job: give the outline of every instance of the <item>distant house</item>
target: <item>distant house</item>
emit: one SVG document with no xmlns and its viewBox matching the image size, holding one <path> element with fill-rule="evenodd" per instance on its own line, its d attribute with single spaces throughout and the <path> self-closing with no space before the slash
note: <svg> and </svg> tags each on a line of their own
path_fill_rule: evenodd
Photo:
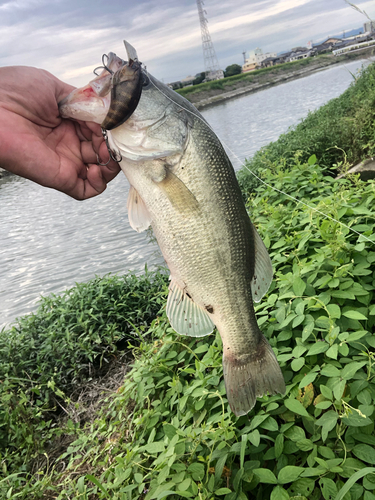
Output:
<svg viewBox="0 0 375 500">
<path fill-rule="evenodd" d="M 375 31 L 375 22 L 373 21 L 368 22 L 364 23 L 364 32 L 366 33 Z"/>
<path fill-rule="evenodd" d="M 341 38 L 331 37 L 329 38 L 322 43 L 329 44 L 333 45 L 342 41 L 342 39 Z"/>
<path fill-rule="evenodd" d="M 316 54 L 320 54 L 330 52 L 332 51 L 332 45 L 330 44 L 323 43 L 315 45 L 314 44 L 314 49 L 316 53 Z"/>
<path fill-rule="evenodd" d="M 190 75 L 181 80 L 181 83 L 183 87 L 192 85 L 196 77 Z"/>
<path fill-rule="evenodd" d="M 304 48 L 303 50 L 299 50 L 295 52 L 292 52 L 287 59 L 287 62 L 291 62 L 303 59 L 315 55 L 315 50 L 313 49 L 308 49 Z"/>
<path fill-rule="evenodd" d="M 256 49 L 249 52 L 249 56 L 245 61 L 244 65 L 242 67 L 242 72 L 246 72 L 251 71 L 258 68 L 259 67 L 261 67 L 261 63 L 265 60 L 269 58 L 275 57 L 278 55 L 275 53 L 269 53 L 263 54 L 263 52 L 261 48 L 256 48 Z"/>
<path fill-rule="evenodd" d="M 252 71 L 256 69 L 257 69 L 258 65 L 257 63 L 250 63 L 246 62 L 242 67 L 242 73 Z"/>
<path fill-rule="evenodd" d="M 292 52 L 293 51 L 289 51 L 278 55 L 276 64 L 279 64 L 287 62 L 287 61 L 290 56 Z"/>
<path fill-rule="evenodd" d="M 260 67 L 263 68 L 274 66 L 274 65 L 279 63 L 279 58 L 277 57 L 269 57 L 265 59 L 260 63 Z"/>
</svg>

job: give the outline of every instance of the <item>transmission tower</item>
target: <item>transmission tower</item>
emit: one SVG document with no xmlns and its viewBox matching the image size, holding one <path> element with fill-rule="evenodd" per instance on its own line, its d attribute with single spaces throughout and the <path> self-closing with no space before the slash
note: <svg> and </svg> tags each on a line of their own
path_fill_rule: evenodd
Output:
<svg viewBox="0 0 375 500">
<path fill-rule="evenodd" d="M 223 71 L 220 69 L 219 65 L 208 28 L 207 24 L 208 22 L 206 17 L 207 13 L 203 8 L 204 3 L 203 0 L 197 0 L 198 11 L 199 15 L 201 30 L 203 52 L 204 60 L 204 64 L 206 75 L 206 80 L 215 80 L 220 79 L 224 77 Z"/>
</svg>

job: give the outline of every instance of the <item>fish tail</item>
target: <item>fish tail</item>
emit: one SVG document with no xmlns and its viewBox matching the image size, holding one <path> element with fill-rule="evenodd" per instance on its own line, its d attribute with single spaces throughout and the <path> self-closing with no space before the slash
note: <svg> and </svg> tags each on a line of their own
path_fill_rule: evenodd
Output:
<svg viewBox="0 0 375 500">
<path fill-rule="evenodd" d="M 264 336 L 260 334 L 259 342 L 257 347 L 254 352 L 237 356 L 228 353 L 224 353 L 223 360 L 223 366 L 225 386 L 230 408 L 236 416 L 246 415 L 253 408 L 257 397 L 267 394 L 285 393 L 285 384 L 283 376 L 275 355 L 270 345 Z"/>
</svg>

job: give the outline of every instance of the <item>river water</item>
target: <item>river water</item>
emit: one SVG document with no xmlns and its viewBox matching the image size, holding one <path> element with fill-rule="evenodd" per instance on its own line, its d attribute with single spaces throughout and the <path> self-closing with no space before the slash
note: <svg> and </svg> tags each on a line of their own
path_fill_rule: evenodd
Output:
<svg viewBox="0 0 375 500">
<path fill-rule="evenodd" d="M 126 202 L 129 187 L 126 178 L 120 173 L 103 194 L 81 203 L 59 192 L 44 188 L 30 181 L 13 176 L 0 180 L 0 328 L 12 322 L 17 317 L 36 309 L 39 296 L 58 293 L 75 284 L 108 273 L 126 273 L 129 269 L 141 273 L 146 263 L 150 267 L 163 263 L 157 245 L 149 243 L 146 233 L 139 234 L 130 228 L 127 218 Z M 236 169 L 240 167 L 242 160 L 251 156 L 261 147 L 275 140 L 291 126 L 295 125 L 310 112 L 342 93 L 353 80 L 353 75 L 367 62 L 359 60 L 345 65 L 336 66 L 309 76 L 251 94 L 234 99 L 201 111 L 226 147 Z"/>
</svg>

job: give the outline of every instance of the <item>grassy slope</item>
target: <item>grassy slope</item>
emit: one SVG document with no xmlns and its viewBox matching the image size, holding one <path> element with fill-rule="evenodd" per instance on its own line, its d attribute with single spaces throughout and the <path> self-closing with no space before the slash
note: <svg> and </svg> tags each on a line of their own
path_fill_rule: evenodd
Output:
<svg viewBox="0 0 375 500">
<path fill-rule="evenodd" d="M 268 248 L 274 265 L 275 278 L 268 294 L 256 308 L 259 324 L 277 354 L 287 385 L 287 395 L 260 398 L 250 416 L 237 419 L 228 410 L 222 378 L 220 336 L 195 340 L 179 337 L 170 328 L 163 308 L 167 291 L 165 278 L 151 273 L 138 280 L 134 277 L 98 279 L 76 288 L 61 297 L 46 298 L 37 314 L 22 319 L 11 330 L 0 335 L 0 453 L 1 459 L 0 498 L 156 499 L 161 498 L 289 500 L 372 500 L 373 496 L 374 435 L 374 349 L 375 307 L 374 244 L 302 204 L 298 205 L 268 187 L 255 185 L 242 173 L 241 184 L 248 197 L 249 212 Z M 374 240 L 374 214 L 375 184 L 351 180 L 334 181 L 328 174 L 332 163 L 342 160 L 326 149 L 336 146 L 344 150 L 349 160 L 372 152 L 374 136 L 371 104 L 375 96 L 373 67 L 369 69 L 345 95 L 308 117 L 301 125 L 254 157 L 253 164 L 266 182 L 283 190 Z M 135 365 L 119 389 L 84 419 L 77 417 L 83 401 L 78 402 L 71 388 L 90 378 L 97 364 L 120 354 L 114 342 L 125 332 L 133 334 Z M 53 410 L 56 403 L 66 409 L 58 415 Z"/>
</svg>

